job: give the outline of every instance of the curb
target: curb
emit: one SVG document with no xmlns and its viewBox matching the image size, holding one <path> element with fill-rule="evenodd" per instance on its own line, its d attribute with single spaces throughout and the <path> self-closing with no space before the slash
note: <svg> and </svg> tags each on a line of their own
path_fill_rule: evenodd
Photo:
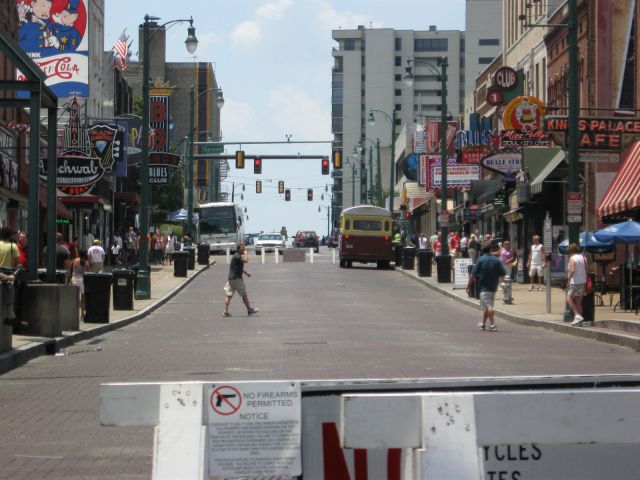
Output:
<svg viewBox="0 0 640 480">
<path fill-rule="evenodd" d="M 496 316 L 512 323 L 528 326 L 543 328 L 566 334 L 631 348 L 636 351 L 640 351 L 640 337 L 626 334 L 621 332 L 619 333 L 592 327 L 575 327 L 560 320 L 559 322 L 547 320 L 529 318 L 518 315 L 496 308 L 494 311 Z M 407 271 L 396 268 L 399 273 L 429 288 L 470 307 L 478 308 L 479 305 L 477 301 L 461 297 L 453 293 L 446 289 L 433 284 Z"/>
<path fill-rule="evenodd" d="M 45 355 L 51 355 L 62 349 L 84 340 L 90 339 L 129 325 L 149 315 L 174 297 L 203 272 L 216 264 L 215 260 L 195 271 L 193 275 L 185 279 L 166 295 L 160 298 L 142 310 L 112 323 L 97 325 L 86 330 L 71 332 L 67 335 L 28 343 L 0 354 L 0 375 L 18 367 L 37 357 Z"/>
</svg>

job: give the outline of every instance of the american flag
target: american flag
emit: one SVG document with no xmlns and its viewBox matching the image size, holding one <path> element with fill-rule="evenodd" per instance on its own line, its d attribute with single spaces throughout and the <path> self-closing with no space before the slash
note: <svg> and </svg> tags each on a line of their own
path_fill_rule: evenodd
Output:
<svg viewBox="0 0 640 480">
<path fill-rule="evenodd" d="M 122 33 L 118 39 L 114 44 L 112 48 L 115 58 L 115 64 L 119 70 L 125 70 L 128 56 L 128 42 L 129 38 L 126 34 L 126 28 Z"/>
</svg>

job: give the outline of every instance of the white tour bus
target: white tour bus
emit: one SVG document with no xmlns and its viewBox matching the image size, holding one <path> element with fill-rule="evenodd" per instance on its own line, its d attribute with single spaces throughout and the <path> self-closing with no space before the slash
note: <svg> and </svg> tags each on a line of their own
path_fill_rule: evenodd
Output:
<svg viewBox="0 0 640 480">
<path fill-rule="evenodd" d="M 225 252 L 227 248 L 235 252 L 237 243 L 243 242 L 244 234 L 243 215 L 241 207 L 233 203 L 221 202 L 201 204 L 198 209 L 199 215 L 199 221 L 198 226 L 200 243 L 208 243 L 212 253 Z"/>
</svg>

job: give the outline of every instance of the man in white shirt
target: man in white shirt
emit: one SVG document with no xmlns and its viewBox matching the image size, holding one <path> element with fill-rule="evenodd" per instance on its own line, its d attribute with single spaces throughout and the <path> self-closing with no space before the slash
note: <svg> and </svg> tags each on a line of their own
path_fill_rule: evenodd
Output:
<svg viewBox="0 0 640 480">
<path fill-rule="evenodd" d="M 105 252 L 101 244 L 100 240 L 93 240 L 93 245 L 89 249 L 87 253 L 90 266 L 90 271 L 95 273 L 99 273 L 103 271 L 104 264 Z"/>
</svg>

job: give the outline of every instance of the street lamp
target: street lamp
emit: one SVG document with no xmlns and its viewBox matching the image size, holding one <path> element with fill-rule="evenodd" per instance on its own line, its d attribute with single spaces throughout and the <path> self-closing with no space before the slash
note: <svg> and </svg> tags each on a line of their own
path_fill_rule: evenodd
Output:
<svg viewBox="0 0 640 480">
<path fill-rule="evenodd" d="M 395 160 L 395 136 L 396 110 L 392 110 L 392 114 L 390 117 L 386 112 L 376 109 L 370 109 L 367 124 L 372 127 L 375 126 L 375 121 L 374 112 L 377 112 L 383 115 L 391 124 L 391 152 L 390 183 L 389 196 L 390 200 L 389 205 L 389 209 L 393 215 L 394 205 L 393 206 L 394 199 L 395 181 L 394 183 Z M 381 193 L 381 185 L 380 187 L 380 191 Z M 382 196 L 382 193 L 379 194 Z"/>
<path fill-rule="evenodd" d="M 359 142 L 364 148 L 366 142 L 370 142 L 369 149 L 369 183 L 368 188 L 371 193 L 371 203 L 378 206 L 382 206 L 381 184 L 380 149 L 380 139 L 373 140 L 369 138 L 364 138 Z M 376 151 L 377 161 L 376 168 L 377 168 L 375 181 L 376 183 L 374 190 L 373 160 L 373 146 L 376 146 Z M 375 193 L 375 199 L 373 194 L 373 193 Z"/>
<path fill-rule="evenodd" d="M 194 85 L 190 85 L 190 105 L 189 128 L 189 143 L 187 163 L 187 171 L 188 177 L 184 179 L 187 183 L 188 200 L 187 198 L 187 227 L 190 238 L 193 238 L 191 231 L 193 227 L 193 190 L 194 186 L 193 171 L 193 136 L 195 132 L 195 103 L 204 93 L 212 92 L 216 92 L 216 105 L 219 110 L 224 106 L 224 99 L 222 89 L 217 87 L 212 87 L 201 92 L 195 97 Z M 218 182 L 217 167 L 213 166 L 214 177 L 211 182 L 214 186 L 212 198 L 212 201 L 217 201 L 218 195 L 217 186 Z"/>
<path fill-rule="evenodd" d="M 412 60 L 415 64 L 419 63 L 428 67 L 439 79 L 441 83 L 441 129 L 440 133 L 441 139 L 441 212 L 447 211 L 447 161 L 448 159 L 447 150 L 447 79 L 446 70 L 448 66 L 448 61 L 446 57 L 440 57 L 437 62 L 440 69 L 439 73 L 437 68 L 430 63 L 423 60 Z M 448 235 L 448 222 L 440 225 L 442 251 L 440 256 L 436 257 L 438 262 L 442 262 L 442 266 L 438 271 L 447 272 L 443 277 L 438 276 L 438 280 L 446 283 L 450 283 L 451 261 L 449 254 Z M 407 59 L 407 65 L 403 78 L 407 86 L 413 85 L 414 78 L 410 59 Z"/>
<path fill-rule="evenodd" d="M 149 105 L 150 61 L 150 44 L 152 35 L 150 35 L 150 26 L 156 26 L 156 22 L 159 18 L 148 15 L 144 16 L 143 33 L 143 59 L 142 82 L 142 123 L 141 127 L 142 149 L 142 155 L 140 171 L 141 193 L 139 269 L 137 275 L 137 285 L 135 293 L 135 299 L 149 299 L 151 295 L 150 290 L 150 275 L 148 263 L 148 246 L 147 239 L 149 232 L 149 211 L 151 199 L 151 187 L 149 183 L 149 146 L 147 140 L 149 136 Z M 193 25 L 193 18 L 174 20 L 164 23 L 154 33 L 171 24 L 189 22 L 188 35 L 185 43 L 188 53 L 194 53 L 198 43 Z"/>
<path fill-rule="evenodd" d="M 360 204 L 367 204 L 367 171 L 364 159 L 364 154 L 365 148 L 363 144 L 365 142 L 361 141 L 359 144 L 353 148 L 353 154 L 358 158 L 360 166 Z"/>
<path fill-rule="evenodd" d="M 358 173 L 356 170 L 356 163 L 355 159 L 357 158 L 355 154 L 351 156 L 346 158 L 345 163 L 347 165 L 351 165 L 352 169 L 352 177 L 351 175 L 352 183 L 352 200 L 351 205 L 355 207 L 355 177 Z M 351 161 L 349 160 L 352 159 Z"/>
</svg>

